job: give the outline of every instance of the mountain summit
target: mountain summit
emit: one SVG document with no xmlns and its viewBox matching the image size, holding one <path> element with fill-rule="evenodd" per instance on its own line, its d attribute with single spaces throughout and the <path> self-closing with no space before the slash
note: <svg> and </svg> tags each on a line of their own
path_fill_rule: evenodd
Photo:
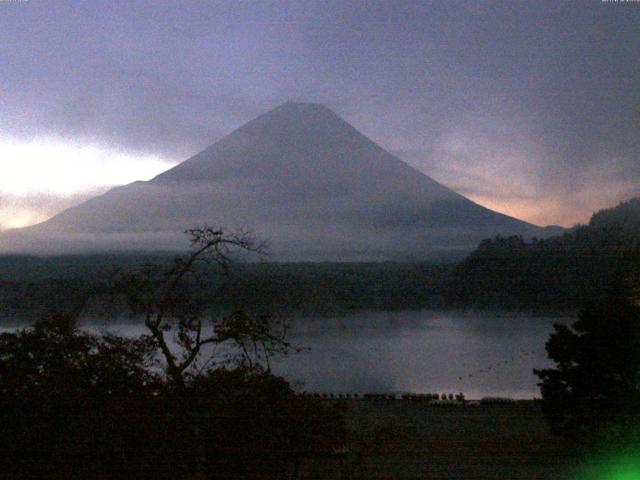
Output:
<svg viewBox="0 0 640 480">
<path fill-rule="evenodd" d="M 317 104 L 288 102 L 252 120 L 198 154 L 147 182 L 137 182 L 117 188 L 61 213 L 43 223 L 0 235 L 0 250 L 62 252 L 114 250 L 152 250 L 185 248 L 184 229 L 204 224 L 251 228 L 258 237 L 269 241 L 274 259 L 368 260 L 423 258 L 469 251 L 482 239 L 499 234 L 515 234 L 545 236 L 546 230 L 482 207 L 447 188 L 403 162 L 367 138 L 329 109 Z"/>
</svg>

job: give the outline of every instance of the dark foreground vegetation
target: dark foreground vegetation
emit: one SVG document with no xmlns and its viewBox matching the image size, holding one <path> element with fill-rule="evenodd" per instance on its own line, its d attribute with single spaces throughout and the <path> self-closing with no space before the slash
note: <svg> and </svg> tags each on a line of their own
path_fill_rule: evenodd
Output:
<svg viewBox="0 0 640 480">
<path fill-rule="evenodd" d="M 576 322 L 570 326 L 557 324 L 546 345 L 549 358 L 555 362 L 556 367 L 535 371 L 541 380 L 542 407 L 553 433 L 572 440 L 609 444 L 636 454 L 640 453 L 640 297 L 633 290 L 609 295 L 586 305 Z"/>
<path fill-rule="evenodd" d="M 463 403 L 453 408 L 379 397 L 332 399 L 295 395 L 289 384 L 269 372 L 269 358 L 299 350 L 288 342 L 286 317 L 271 316 L 268 296 L 289 293 L 290 306 L 306 300 L 305 288 L 322 278 L 316 293 L 339 291 L 337 303 L 350 308 L 379 297 L 383 308 L 397 308 L 388 298 L 401 298 L 422 284 L 408 280 L 428 272 L 446 272 L 448 267 L 383 265 L 331 266 L 320 276 L 315 269 L 304 284 L 305 266 L 283 266 L 262 279 L 246 273 L 256 266 L 246 266 L 242 277 L 227 277 L 234 252 L 261 254 L 261 247 L 249 236 L 207 228 L 190 231 L 192 253 L 171 262 L 117 269 L 91 283 L 72 273 L 64 290 L 45 289 L 61 309 L 45 315 L 46 302 L 37 309 L 39 319 L 32 327 L 0 334 L 0 452 L 0 469 L 7 478 L 86 479 L 155 478 L 201 479 L 284 478 L 495 478 L 603 479 L 608 467 L 585 459 L 602 458 L 604 444 L 613 445 L 624 470 L 637 471 L 640 448 L 640 308 L 638 304 L 637 237 L 633 228 L 636 203 L 614 210 L 613 217 L 596 215 L 589 226 L 548 243 L 584 241 L 602 255 L 581 285 L 595 288 L 578 321 L 570 327 L 558 325 L 546 348 L 556 367 L 540 370 L 542 401 L 472 406 Z M 88 311 L 92 316 L 128 312 L 143 322 L 148 334 L 135 338 L 91 334 L 78 328 L 78 319 Z M 386 283 L 357 290 L 369 275 L 387 279 Z M 527 264 L 528 255 L 515 260 L 507 248 L 503 266 Z M 541 242 L 526 243 L 512 239 L 524 253 Z M 429 301 L 431 293 L 407 301 Z M 613 222 L 630 209 L 622 225 Z M 482 246 L 457 273 L 482 252 Z M 337 278 L 344 282 L 340 288 L 332 283 Z M 279 275 L 287 281 L 272 283 Z M 292 267 L 298 276 L 287 276 Z M 608 238 L 600 245 L 594 238 Z"/>
<path fill-rule="evenodd" d="M 72 311 L 50 314 L 30 328 L 0 334 L 0 419 L 3 429 L 0 439 L 0 470 L 6 478 L 89 479 L 161 478 L 180 479 L 219 478 L 224 479 L 297 477 L 303 457 L 329 453 L 343 444 L 344 430 L 340 413 L 312 399 L 295 396 L 286 381 L 269 374 L 269 359 L 275 355 L 287 355 L 298 350 L 286 340 L 286 324 L 268 314 L 255 315 L 239 310 L 213 317 L 201 299 L 206 292 L 214 298 L 217 288 L 201 275 L 201 266 L 215 264 L 223 273 L 229 270 L 231 258 L 235 253 L 261 253 L 261 246 L 245 233 L 206 228 L 190 230 L 191 253 L 167 265 L 120 272 L 96 293 L 142 318 L 148 333 L 133 339 L 108 334 L 96 335 L 80 330 L 77 322 L 83 310 L 74 305 Z M 192 289 L 188 282 L 193 282 L 202 288 Z"/>
<path fill-rule="evenodd" d="M 343 427 L 339 411 L 316 401 L 295 396 L 286 382 L 264 371 L 242 367 L 212 369 L 186 376 L 183 386 L 178 386 L 162 374 L 153 342 L 150 338 L 126 339 L 113 336 L 96 336 L 77 330 L 72 318 L 53 316 L 29 329 L 0 335 L 0 452 L 0 470 L 5 479 L 65 479 L 74 478 L 97 479 L 163 478 L 170 479 L 210 478 L 290 478 L 305 458 L 328 454 L 343 443 Z"/>
<path fill-rule="evenodd" d="M 29 329 L 0 335 L 0 420 L 4 429 L 0 441 L 0 468 L 4 478 L 19 479 L 152 479 L 445 479 L 603 479 L 598 459 L 581 445 L 551 434 L 538 402 L 432 404 L 428 402 L 373 396 L 369 398 L 316 399 L 294 394 L 288 383 L 264 371 L 242 367 L 212 369 L 186 376 L 182 387 L 165 377 L 152 342 L 149 338 L 132 339 L 91 335 L 78 330 L 70 317 L 53 316 Z"/>
</svg>

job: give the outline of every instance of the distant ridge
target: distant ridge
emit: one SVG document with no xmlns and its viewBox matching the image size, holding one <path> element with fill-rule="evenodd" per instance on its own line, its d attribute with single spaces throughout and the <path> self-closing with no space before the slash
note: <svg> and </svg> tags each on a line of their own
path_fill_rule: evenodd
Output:
<svg viewBox="0 0 640 480">
<path fill-rule="evenodd" d="M 606 294 L 621 294 L 636 295 L 640 279 L 640 196 L 613 207 L 594 212 L 588 225 L 577 226 L 561 235 L 534 242 L 526 242 L 520 237 L 505 237 L 486 240 L 458 266 L 451 282 L 450 303 L 454 306 L 462 306 L 483 309 L 507 309 L 553 313 L 574 314 L 587 303 Z"/>
<path fill-rule="evenodd" d="M 196 155 L 151 180 L 122 186 L 67 210 L 40 224 L 0 235 L 0 251 L 53 253 L 182 249 L 186 244 L 182 231 L 192 226 L 206 224 L 249 228 L 270 243 L 272 258 L 294 260 L 411 260 L 463 254 L 473 249 L 480 240 L 497 234 L 545 237 L 558 230 L 541 228 L 480 206 L 440 184 L 392 155 L 370 140 L 328 108 L 314 103 L 287 102 L 247 123 Z"/>
</svg>

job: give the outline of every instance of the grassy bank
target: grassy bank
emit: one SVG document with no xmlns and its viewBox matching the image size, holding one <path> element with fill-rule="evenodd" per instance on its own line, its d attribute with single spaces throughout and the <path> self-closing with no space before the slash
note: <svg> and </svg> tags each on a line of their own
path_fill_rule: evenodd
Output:
<svg viewBox="0 0 640 480">
<path fill-rule="evenodd" d="M 573 480 L 584 467 L 580 453 L 566 445 L 561 439 L 550 434 L 539 407 L 535 401 L 521 401 L 508 405 L 480 405 L 476 407 L 436 407 L 425 403 L 396 400 L 345 399 L 332 401 L 343 406 L 350 435 L 345 450 L 333 456 L 304 459 L 301 478 L 388 479 L 469 479 L 516 480 L 546 479 Z"/>
</svg>

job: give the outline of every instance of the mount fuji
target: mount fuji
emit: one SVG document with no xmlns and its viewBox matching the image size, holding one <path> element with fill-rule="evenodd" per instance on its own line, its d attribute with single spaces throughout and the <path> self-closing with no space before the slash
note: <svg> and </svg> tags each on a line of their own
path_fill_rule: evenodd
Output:
<svg viewBox="0 0 640 480">
<path fill-rule="evenodd" d="M 329 109 L 317 104 L 288 102 L 254 119 L 191 158 L 150 180 L 121 186 L 64 211 L 39 225 L 0 233 L 0 252 L 70 253 L 111 251 L 176 250 L 186 248 L 185 229 L 202 225 L 250 228 L 258 238 L 268 241 L 272 258 L 285 260 L 383 260 L 422 259 L 468 252 L 482 239 L 500 234 L 545 237 L 558 232 L 553 228 L 542 228 L 485 208 L 444 186 L 405 163 L 370 140 Z"/>
</svg>

